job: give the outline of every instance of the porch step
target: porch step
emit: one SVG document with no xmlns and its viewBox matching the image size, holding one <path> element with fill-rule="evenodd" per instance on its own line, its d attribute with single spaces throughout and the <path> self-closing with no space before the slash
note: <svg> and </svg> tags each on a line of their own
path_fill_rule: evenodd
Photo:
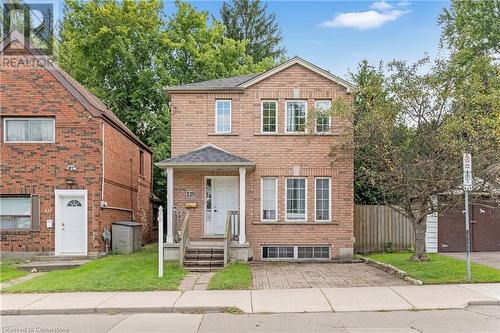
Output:
<svg viewBox="0 0 500 333">
<path fill-rule="evenodd" d="M 219 259 L 223 260 L 224 256 L 224 252 L 219 253 L 203 252 L 187 252 L 185 256 L 186 261 L 187 260 L 198 259 L 202 260 L 205 259 Z"/>
<path fill-rule="evenodd" d="M 62 256 L 48 255 L 41 255 L 33 258 L 32 261 L 34 261 L 41 262 L 39 261 L 47 262 L 51 261 L 58 262 L 64 261 L 85 260 L 91 260 L 99 258 L 99 256 L 97 255 L 80 255 L 72 256 L 66 255 Z"/>
<path fill-rule="evenodd" d="M 208 266 L 219 267 L 224 265 L 224 260 L 186 260 L 185 259 L 184 264 L 186 267 L 203 266 Z"/>
<path fill-rule="evenodd" d="M 54 261 L 56 260 L 43 261 L 35 260 L 37 261 L 32 261 L 18 265 L 17 268 L 21 270 L 27 271 L 31 271 L 35 269 L 39 272 L 46 272 L 56 270 L 69 269 L 78 267 L 89 262 L 91 260 L 66 260 Z"/>
<path fill-rule="evenodd" d="M 188 271 L 193 272 L 210 272 L 217 271 L 223 268 L 223 266 L 219 267 L 211 267 L 205 266 L 207 267 L 200 266 L 196 266 L 194 267 L 185 267 Z"/>
</svg>

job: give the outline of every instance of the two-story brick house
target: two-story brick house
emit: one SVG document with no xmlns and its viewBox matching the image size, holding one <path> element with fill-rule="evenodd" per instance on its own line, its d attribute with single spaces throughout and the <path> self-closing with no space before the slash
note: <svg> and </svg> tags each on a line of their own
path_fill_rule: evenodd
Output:
<svg viewBox="0 0 500 333">
<path fill-rule="evenodd" d="M 148 241 L 153 236 L 152 219 L 152 153 L 102 102 L 36 49 L 15 30 L 6 37 L 1 46 L 0 105 L 1 124 L 0 129 L 0 241 L 2 253 L 11 252 L 22 252 L 26 255 L 45 253 L 60 255 L 85 255 L 105 251 L 102 235 L 105 226 L 111 228 L 112 222 L 134 220 L 142 224 L 143 241 Z"/>
<path fill-rule="evenodd" d="M 340 132 L 350 129 L 344 120 L 319 116 L 313 125 L 308 125 L 307 114 L 313 110 L 328 110 L 333 100 L 340 98 L 350 100 L 351 84 L 296 56 L 266 72 L 165 88 L 171 99 L 171 121 L 172 157 L 156 164 L 167 171 L 168 215 L 166 254 L 168 259 L 177 256 L 176 232 L 182 228 L 171 224 L 178 212 L 189 212 L 188 231 L 191 246 L 198 244 L 220 246 L 224 234 L 228 211 L 235 211 L 240 220 L 233 227 L 236 234 L 231 249 L 231 256 L 241 259 L 267 260 L 274 259 L 326 259 L 352 256 L 353 247 L 353 160 L 350 152 L 346 151 L 342 162 L 335 162 L 330 155 L 332 143 L 340 139 Z"/>
</svg>

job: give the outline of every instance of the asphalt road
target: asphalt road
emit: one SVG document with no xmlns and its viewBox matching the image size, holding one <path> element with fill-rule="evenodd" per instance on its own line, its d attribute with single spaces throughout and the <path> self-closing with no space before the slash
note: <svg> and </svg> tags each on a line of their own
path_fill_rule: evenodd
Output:
<svg viewBox="0 0 500 333">
<path fill-rule="evenodd" d="M 105 314 L 71 315 L 3 316 L 1 320 L 1 332 L 44 332 L 48 333 L 103 332 L 187 332 L 191 333 L 196 332 L 239 332 L 281 332 L 285 333 L 304 332 L 391 332 L 472 332 L 476 333 L 487 332 L 500 332 L 500 306 L 475 306 L 461 310 L 400 311 L 384 312 L 313 313 L 289 314 L 178 314 L 121 314 L 109 315 Z"/>
</svg>

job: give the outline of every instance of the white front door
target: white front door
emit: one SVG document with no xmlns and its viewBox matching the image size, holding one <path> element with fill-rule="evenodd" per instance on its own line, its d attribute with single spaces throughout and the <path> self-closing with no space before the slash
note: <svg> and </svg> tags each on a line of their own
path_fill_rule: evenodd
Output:
<svg viewBox="0 0 500 333">
<path fill-rule="evenodd" d="M 238 210 L 238 177 L 234 176 L 221 176 L 219 177 L 211 177 L 206 179 L 206 193 L 210 195 L 210 197 L 207 196 L 207 202 L 205 218 L 205 231 L 207 235 L 215 235 L 220 236 L 224 235 L 224 231 L 227 214 L 228 211 L 234 211 Z"/>
<path fill-rule="evenodd" d="M 56 255 L 87 255 L 87 194 L 86 190 L 56 190 Z"/>
</svg>

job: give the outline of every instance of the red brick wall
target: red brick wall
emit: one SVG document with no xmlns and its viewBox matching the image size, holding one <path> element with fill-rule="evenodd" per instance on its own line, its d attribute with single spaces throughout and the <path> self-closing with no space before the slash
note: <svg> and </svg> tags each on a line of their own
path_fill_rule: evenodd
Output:
<svg viewBox="0 0 500 333">
<path fill-rule="evenodd" d="M 12 70 L 2 68 L 0 75 L 0 114 L 2 121 L 0 128 L 0 194 L 38 194 L 40 198 L 40 231 L 13 231 L 1 230 L 1 251 L 54 252 L 54 229 L 46 228 L 46 219 L 55 220 L 54 211 L 54 189 L 86 189 L 88 193 L 88 252 L 102 251 L 104 247 L 101 236 L 104 225 L 116 220 L 130 219 L 130 214 L 119 211 L 102 210 L 100 206 L 102 177 L 102 164 L 101 153 L 103 120 L 93 116 L 47 71 L 41 68 Z M 106 130 L 106 179 L 105 199 L 109 205 L 123 205 L 127 208 L 134 208 L 137 220 L 144 224 L 144 236 L 147 241 L 151 233 L 151 156 L 146 150 L 144 177 L 138 176 L 139 164 L 139 148 L 135 143 L 108 123 L 104 122 Z M 55 118 L 56 143 L 3 143 L 3 116 L 49 116 Z M 76 171 L 67 171 L 68 164 L 75 164 Z M 67 185 L 67 179 L 73 179 L 74 185 Z M 127 173 L 122 173 L 123 168 L 127 168 Z"/>
<path fill-rule="evenodd" d="M 316 99 L 334 99 L 347 95 L 344 88 L 317 74 L 299 65 L 294 65 L 248 88 L 242 93 L 172 93 L 172 156 L 188 152 L 205 144 L 210 143 L 237 155 L 250 159 L 256 163 L 256 169 L 247 173 L 246 214 L 247 238 L 254 252 L 254 258 L 258 260 L 260 256 L 260 246 L 264 244 L 331 244 L 334 256 L 339 255 L 339 248 L 352 248 L 353 234 L 353 165 L 352 156 L 346 152 L 341 161 L 334 162 L 329 155 L 332 143 L 340 139 L 339 134 L 346 124 L 339 119 L 332 119 L 332 135 L 317 135 L 285 134 L 285 100 L 298 99 L 307 100 L 308 110 L 312 108 Z M 195 239 L 201 236 L 203 219 L 203 176 L 218 174 L 214 172 L 176 172 L 174 176 L 174 205 L 185 211 L 185 190 L 197 190 L 198 208 L 190 209 L 191 221 L 190 236 Z M 298 225 L 284 222 L 285 208 L 285 177 L 294 176 L 293 169 L 294 165 L 300 167 L 299 176 L 307 177 L 308 195 L 307 223 Z M 332 224 L 314 224 L 314 176 L 329 176 L 332 180 Z M 260 185 L 262 176 L 278 176 L 278 208 L 279 222 L 275 224 L 265 224 L 260 221 Z M 260 130 L 261 122 L 261 102 L 264 98 L 278 100 L 278 135 L 262 135 Z M 215 135 L 215 99 L 232 99 L 232 135 Z M 295 97 L 293 93 L 294 89 L 299 89 L 299 98 Z M 233 175 L 239 175 L 236 169 Z"/>
</svg>

